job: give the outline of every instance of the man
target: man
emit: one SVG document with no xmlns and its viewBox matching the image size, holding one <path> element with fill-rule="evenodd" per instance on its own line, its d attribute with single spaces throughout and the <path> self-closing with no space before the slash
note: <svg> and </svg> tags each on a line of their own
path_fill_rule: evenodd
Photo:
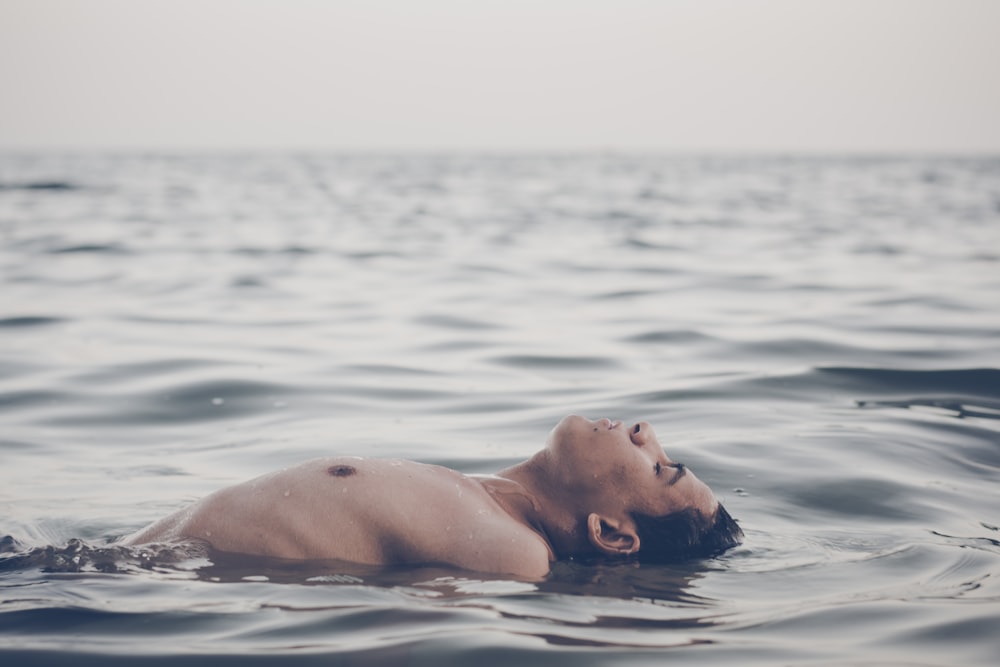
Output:
<svg viewBox="0 0 1000 667">
<path fill-rule="evenodd" d="M 333 559 L 367 564 L 440 563 L 478 571 L 538 579 L 548 573 L 551 561 L 568 558 L 635 558 L 662 562 L 716 554 L 741 542 L 742 532 L 706 485 L 683 465 L 668 459 L 649 424 L 642 421 L 630 427 L 607 418 L 594 421 L 575 415 L 564 418 L 551 432 L 545 448 L 527 460 L 492 476 L 469 476 L 447 468 L 408 461 L 352 458 L 320 459 L 224 489 L 126 539 L 127 544 L 202 540 L 218 551 L 290 559 Z"/>
</svg>

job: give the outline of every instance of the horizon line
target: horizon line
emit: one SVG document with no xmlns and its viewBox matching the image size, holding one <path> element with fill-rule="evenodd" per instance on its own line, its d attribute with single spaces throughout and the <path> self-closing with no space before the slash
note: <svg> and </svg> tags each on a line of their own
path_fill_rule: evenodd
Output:
<svg viewBox="0 0 1000 667">
<path fill-rule="evenodd" d="M 790 148 L 654 147 L 615 146 L 571 147 L 397 147 L 271 146 L 249 145 L 207 146 L 190 145 L 174 146 L 133 146 L 129 145 L 83 146 L 0 145 L 0 155 L 33 154 L 123 154 L 131 155 L 218 154 L 244 155 L 248 154 L 323 155 L 347 155 L 370 156 L 386 155 L 495 156 L 591 156 L 612 155 L 662 157 L 706 156 L 755 157 L 950 157 L 981 158 L 1000 157 L 1000 147 L 968 148 L 938 148 L 838 147 Z"/>
</svg>

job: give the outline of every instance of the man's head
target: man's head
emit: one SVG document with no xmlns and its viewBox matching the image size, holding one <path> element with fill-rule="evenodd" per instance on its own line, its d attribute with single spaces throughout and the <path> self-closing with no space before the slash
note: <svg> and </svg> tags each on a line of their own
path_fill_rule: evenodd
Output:
<svg viewBox="0 0 1000 667">
<path fill-rule="evenodd" d="M 677 562 L 688 559 L 712 557 L 742 543 L 743 534 L 737 523 L 720 503 L 714 516 L 709 518 L 695 511 L 687 510 L 663 516 L 632 515 L 642 544 L 635 557 L 642 562 L 659 563 Z"/>
<path fill-rule="evenodd" d="M 562 420 L 550 434 L 546 448 L 540 455 L 548 472 L 550 498 L 575 512 L 586 536 L 586 545 L 578 545 L 582 553 L 607 556 L 630 556 L 658 562 L 713 555 L 739 543 L 742 532 L 706 485 L 681 463 L 674 462 L 664 453 L 651 426 L 644 421 L 631 426 L 605 419 L 592 421 L 574 414 Z"/>
</svg>

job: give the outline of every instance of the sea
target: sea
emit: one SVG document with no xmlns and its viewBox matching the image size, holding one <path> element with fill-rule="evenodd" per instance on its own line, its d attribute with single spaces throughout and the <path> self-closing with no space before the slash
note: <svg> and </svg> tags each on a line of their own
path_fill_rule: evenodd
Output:
<svg viewBox="0 0 1000 667">
<path fill-rule="evenodd" d="M 0 664 L 21 665 L 730 665 L 993 666 L 1000 655 L 1000 156 L 365 153 L 27 153 L 0 153 Z M 378 569 L 345 564 L 232 561 L 179 548 L 125 549 L 115 540 L 226 485 L 320 456 L 399 457 L 486 474 L 528 458 L 566 414 L 651 422 L 670 457 L 684 462 L 712 487 L 745 532 L 745 543 L 717 557 L 669 565 L 557 563 L 545 580 L 529 581 L 429 565 Z"/>
</svg>

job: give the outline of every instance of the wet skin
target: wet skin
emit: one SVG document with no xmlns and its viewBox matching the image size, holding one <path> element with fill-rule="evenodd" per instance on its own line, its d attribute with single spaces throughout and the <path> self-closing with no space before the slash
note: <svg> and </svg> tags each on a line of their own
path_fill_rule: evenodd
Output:
<svg viewBox="0 0 1000 667">
<path fill-rule="evenodd" d="M 551 431 L 545 448 L 526 461 L 491 476 L 469 476 L 447 468 L 408 461 L 350 457 L 318 459 L 219 491 L 194 505 L 157 522 L 125 540 L 125 544 L 201 540 L 217 551 L 289 559 L 332 559 L 369 564 L 439 563 L 485 572 L 506 573 L 528 578 L 544 577 L 554 559 L 590 548 L 610 554 L 631 554 L 641 547 L 630 514 L 634 512 L 657 516 L 691 508 L 710 516 L 718 505 L 710 489 L 689 470 L 666 456 L 648 422 L 627 426 L 621 422 L 570 415 Z"/>
<path fill-rule="evenodd" d="M 548 438 L 546 450 L 551 456 L 550 465 L 563 472 L 563 487 L 578 498 L 591 498 L 594 504 L 657 516 L 693 507 L 709 517 L 719 504 L 710 488 L 685 466 L 670 459 L 663 450 L 652 426 L 644 421 L 629 426 L 606 418 L 594 420 L 571 414 L 562 420 L 553 430 Z"/>
</svg>

